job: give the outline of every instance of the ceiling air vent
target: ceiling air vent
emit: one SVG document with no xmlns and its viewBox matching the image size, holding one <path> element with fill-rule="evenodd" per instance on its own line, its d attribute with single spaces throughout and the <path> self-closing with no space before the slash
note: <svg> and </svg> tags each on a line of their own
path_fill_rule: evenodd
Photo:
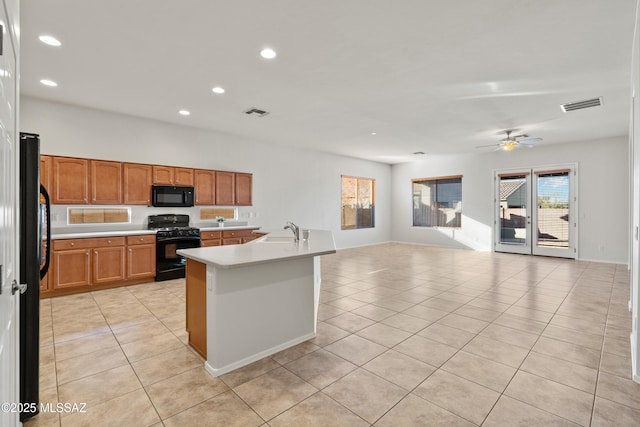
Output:
<svg viewBox="0 0 640 427">
<path fill-rule="evenodd" d="M 564 112 L 568 112 L 602 105 L 602 97 L 570 103 L 562 104 L 561 107 Z"/>
<path fill-rule="evenodd" d="M 267 111 L 255 108 L 250 108 L 244 112 L 245 114 L 250 115 L 254 114 L 260 117 L 261 117 L 265 116 L 269 114 Z"/>
</svg>

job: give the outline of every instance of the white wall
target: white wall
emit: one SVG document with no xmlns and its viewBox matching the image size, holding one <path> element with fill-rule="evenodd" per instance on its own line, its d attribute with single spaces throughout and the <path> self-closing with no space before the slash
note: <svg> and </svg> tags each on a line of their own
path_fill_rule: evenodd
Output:
<svg viewBox="0 0 640 427">
<path fill-rule="evenodd" d="M 421 161 L 391 166 L 362 160 L 252 141 L 229 135 L 150 120 L 23 97 L 21 101 L 21 130 L 41 134 L 43 153 L 114 160 L 249 172 L 254 174 L 253 207 L 240 207 L 239 220 L 268 229 L 281 228 L 286 220 L 291 220 L 304 227 L 333 230 L 339 248 L 379 243 L 391 240 L 490 250 L 493 243 L 493 170 L 570 163 L 578 163 L 579 232 L 578 239 L 579 258 L 583 259 L 624 263 L 628 262 L 629 181 L 626 137 L 549 146 L 541 145 L 531 150 L 450 156 L 427 156 Z M 463 174 L 463 226 L 455 230 L 412 228 L 412 207 L 411 179 Z M 376 225 L 374 229 L 340 231 L 340 174 L 376 178 Z M 134 219 L 139 221 L 155 208 L 135 208 Z"/>
<path fill-rule="evenodd" d="M 290 220 L 305 228 L 328 229 L 333 231 L 337 246 L 341 248 L 390 241 L 390 165 L 282 146 L 262 143 L 216 132 L 169 124 L 152 120 L 73 106 L 23 96 L 21 100 L 21 131 L 37 133 L 41 135 L 41 152 L 45 154 L 212 169 L 253 173 L 253 206 L 239 208 L 239 219 L 269 230 L 283 227 L 286 221 Z M 368 177 L 376 180 L 376 228 L 370 229 L 340 231 L 341 174 Z M 139 220 L 140 214 L 164 213 L 151 208 L 135 208 L 134 219 Z"/>
<path fill-rule="evenodd" d="M 578 163 L 578 255 L 580 259 L 622 263 L 628 263 L 629 180 L 628 163 L 628 137 L 622 137 L 606 140 L 580 142 L 550 146 L 541 145 L 533 149 L 454 156 L 428 156 L 422 161 L 392 166 L 391 203 L 392 207 L 392 240 L 472 248 L 479 250 L 491 250 L 493 243 L 494 206 L 493 201 L 493 170 L 521 167 L 533 167 L 567 163 Z M 453 230 L 412 227 L 412 192 L 411 179 L 443 176 L 463 175 L 463 216 L 461 228 Z"/>
</svg>

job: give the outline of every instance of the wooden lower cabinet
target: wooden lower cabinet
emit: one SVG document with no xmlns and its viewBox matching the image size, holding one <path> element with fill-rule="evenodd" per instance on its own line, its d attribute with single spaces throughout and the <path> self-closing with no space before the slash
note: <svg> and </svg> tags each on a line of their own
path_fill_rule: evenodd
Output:
<svg viewBox="0 0 640 427">
<path fill-rule="evenodd" d="M 48 291 L 50 286 L 49 283 L 49 279 L 51 276 L 50 274 L 46 274 L 45 277 L 40 280 L 40 291 Z"/>
<path fill-rule="evenodd" d="M 226 238 L 222 239 L 222 244 L 225 245 L 231 245 L 242 244 L 242 238 L 238 237 L 236 238 Z"/>
<path fill-rule="evenodd" d="M 222 232 L 222 239 L 223 245 L 227 245 L 242 244 L 253 240 L 258 237 L 253 233 L 258 229 L 244 229 L 242 230 L 228 230 Z"/>
<path fill-rule="evenodd" d="M 128 247 L 127 274 L 127 279 L 153 278 L 156 273 L 155 235 L 146 235 L 144 236 L 129 236 L 127 240 Z"/>
<path fill-rule="evenodd" d="M 97 284 L 114 282 L 124 280 L 125 276 L 125 247 L 123 246 L 93 248 L 92 259 L 93 263 L 92 268 L 92 280 L 91 284 Z"/>
<path fill-rule="evenodd" d="M 202 247 L 218 246 L 222 245 L 222 231 L 201 231 L 200 238 L 201 238 L 200 245 Z"/>
<path fill-rule="evenodd" d="M 46 278 L 41 281 L 41 296 L 45 297 L 90 290 L 152 281 L 155 275 L 155 235 L 142 235 L 136 236 L 104 238 L 64 239 L 53 241 L 52 260 L 49 273 Z"/>
<path fill-rule="evenodd" d="M 76 249 L 58 251 L 54 250 L 52 254 L 53 267 L 53 289 L 61 289 L 75 287 L 88 286 L 91 280 L 90 265 L 90 249 L 86 248 Z"/>
<path fill-rule="evenodd" d="M 254 240 L 263 234 L 259 235 L 254 233 L 259 228 L 251 228 L 251 229 L 211 231 L 201 231 L 201 247 L 242 244 Z"/>
<path fill-rule="evenodd" d="M 45 277 L 40 280 L 40 291 L 47 291 L 49 288 L 49 278 L 53 275 L 49 274 L 48 273 Z M 48 245 L 47 241 L 43 241 L 41 249 L 42 251 L 43 257 L 47 256 L 46 255 L 47 245 Z M 44 267 L 44 263 L 45 262 L 41 263 L 40 268 Z"/>
</svg>

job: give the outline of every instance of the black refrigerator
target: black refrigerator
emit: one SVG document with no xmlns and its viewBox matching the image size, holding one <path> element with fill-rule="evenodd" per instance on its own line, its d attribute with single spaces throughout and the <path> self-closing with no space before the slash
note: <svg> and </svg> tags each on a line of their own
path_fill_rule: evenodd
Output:
<svg viewBox="0 0 640 427">
<path fill-rule="evenodd" d="M 20 301 L 19 345 L 20 349 L 20 398 L 23 408 L 36 408 L 35 411 L 25 411 L 20 414 L 20 420 L 23 421 L 37 414 L 39 405 L 39 325 L 40 303 L 40 281 L 47 273 L 50 257 L 50 244 L 44 245 L 44 238 L 50 243 L 50 201 L 47 191 L 40 183 L 40 142 L 38 134 L 20 133 L 20 184 L 19 197 L 20 219 L 20 283 L 28 285 L 21 290 Z M 45 245 L 47 250 L 42 250 Z"/>
</svg>

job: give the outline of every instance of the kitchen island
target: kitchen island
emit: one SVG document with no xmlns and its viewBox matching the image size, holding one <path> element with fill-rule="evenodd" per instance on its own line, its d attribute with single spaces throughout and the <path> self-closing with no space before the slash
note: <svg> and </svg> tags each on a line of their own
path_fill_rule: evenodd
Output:
<svg viewBox="0 0 640 427">
<path fill-rule="evenodd" d="M 316 324 L 320 287 L 320 256 L 337 252 L 331 231 L 312 230 L 308 240 L 294 241 L 292 234 L 271 234 L 244 245 L 186 249 L 177 252 L 187 258 L 186 284 L 187 288 L 187 328 L 190 346 L 206 359 L 205 368 L 211 375 L 218 376 L 315 337 Z"/>
</svg>

